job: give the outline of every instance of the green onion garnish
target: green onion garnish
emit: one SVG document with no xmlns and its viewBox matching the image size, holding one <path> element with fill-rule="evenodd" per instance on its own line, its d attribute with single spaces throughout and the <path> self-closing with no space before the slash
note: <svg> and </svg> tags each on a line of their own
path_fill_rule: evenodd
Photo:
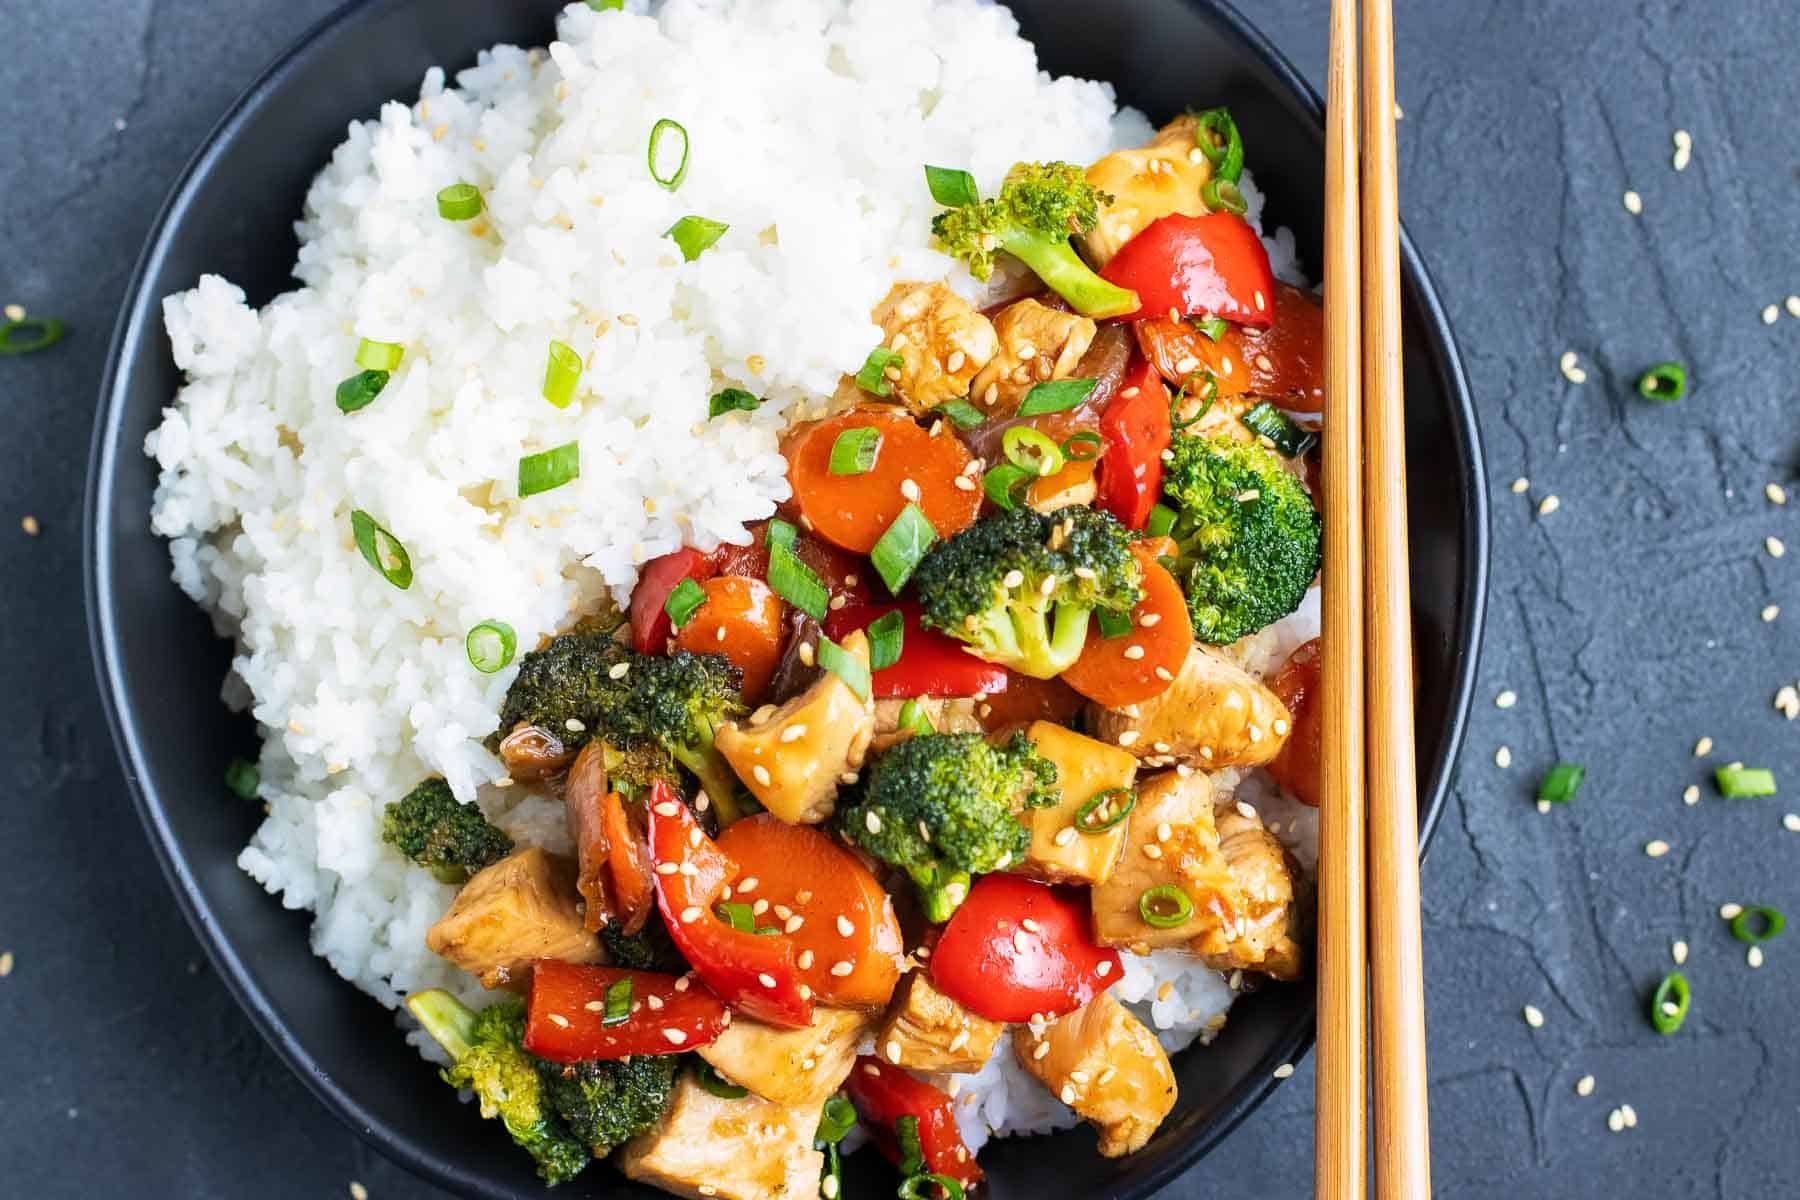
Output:
<svg viewBox="0 0 1800 1200">
<path fill-rule="evenodd" d="M 883 398 L 891 394 L 892 386 L 885 372 L 891 367 L 898 369 L 904 361 L 903 356 L 883 345 L 879 345 L 870 351 L 863 365 L 855 375 L 856 384 L 865 391 Z"/>
<path fill-rule="evenodd" d="M 1198 331 L 1216 343 L 1227 331 L 1230 323 L 1221 317 L 1208 317 L 1206 318 L 1193 318 L 1191 322 Z"/>
<path fill-rule="evenodd" d="M 1767 906 L 1747 906 L 1730 919 L 1730 931 L 1737 940 L 1753 944 L 1767 942 L 1780 935 L 1785 930 L 1785 917 L 1782 912 Z"/>
<path fill-rule="evenodd" d="M 1016 507 L 1026 485 L 1035 478 L 1034 474 L 1010 463 L 1002 463 L 988 470 L 983 477 L 983 487 L 987 498 L 999 507 L 1010 511 Z"/>
<path fill-rule="evenodd" d="M 516 633 L 509 624 L 496 620 L 485 620 L 472 627 L 465 638 L 465 648 L 470 664 L 483 674 L 492 674 L 506 667 L 513 660 L 516 649 Z"/>
<path fill-rule="evenodd" d="M 665 599 L 664 610 L 677 630 L 684 627 L 706 600 L 705 592 L 693 578 L 683 578 Z"/>
<path fill-rule="evenodd" d="M 576 351 L 564 342 L 552 340 L 549 344 L 545 376 L 542 391 L 543 398 L 556 408 L 565 408 L 571 403 L 583 369 L 582 359 Z"/>
<path fill-rule="evenodd" d="M 403 358 L 404 346 L 400 344 L 376 341 L 366 338 L 361 338 L 355 356 L 357 365 L 370 371 L 383 372 L 390 372 L 396 368 Z"/>
<path fill-rule="evenodd" d="M 1212 165 L 1214 177 L 1224 179 L 1234 183 L 1240 178 L 1244 162 L 1244 147 L 1240 131 L 1227 108 L 1217 107 L 1197 113 L 1196 141 L 1202 153 Z"/>
<path fill-rule="evenodd" d="M 1048 477 L 1061 469 L 1064 461 L 1062 451 L 1055 441 L 1040 431 L 1027 425 L 1014 425 L 1004 431 L 1002 439 L 1003 452 L 1008 460 L 1034 477 Z"/>
<path fill-rule="evenodd" d="M 1168 536 L 1177 519 L 1177 511 L 1159 502 L 1152 506 L 1145 531 L 1152 536 L 1159 537 Z"/>
<path fill-rule="evenodd" d="M 1139 915 L 1146 924 L 1159 929 L 1174 928 L 1186 922 L 1193 914 L 1193 902 L 1183 889 L 1171 884 L 1163 884 L 1145 890 L 1139 897 L 1138 906 Z"/>
<path fill-rule="evenodd" d="M 897 718 L 898 729 L 907 730 L 916 735 L 927 735 L 937 732 L 919 698 L 908 698 L 902 705 Z"/>
<path fill-rule="evenodd" d="M 1691 999 L 1690 987 L 1687 978 L 1678 970 L 1667 975 L 1658 986 L 1651 1000 L 1650 1015 L 1651 1023 L 1658 1033 L 1666 1036 L 1676 1033 L 1683 1023 L 1688 1012 Z"/>
<path fill-rule="evenodd" d="M 721 902 L 714 905 L 715 916 L 735 930 L 742 932 L 753 932 L 755 927 L 753 907 L 749 904 L 737 902 Z"/>
<path fill-rule="evenodd" d="M 464 221 L 472 219 L 483 211 L 484 203 L 480 191 L 472 184 L 460 182 L 439 190 L 436 198 L 438 211 L 441 218 L 452 221 Z"/>
<path fill-rule="evenodd" d="M 65 333 L 65 325 L 61 320 L 50 318 L 21 318 L 0 323 L 0 355 L 14 355 L 30 353 L 45 349 L 61 340 Z"/>
<path fill-rule="evenodd" d="M 976 428 L 983 424 L 986 419 L 982 413 L 966 400 L 956 399 L 940 405 L 935 411 L 949 418 L 958 429 L 966 430 Z"/>
<path fill-rule="evenodd" d="M 937 537 L 935 528 L 916 503 L 908 503 L 870 551 L 870 559 L 892 593 L 897 596 Z"/>
<path fill-rule="evenodd" d="M 824 1160 L 819 1187 L 819 1194 L 823 1200 L 840 1200 L 843 1192 L 842 1175 L 842 1162 L 839 1146 L 835 1143 L 827 1143 L 823 1145 Z"/>
<path fill-rule="evenodd" d="M 898 609 L 885 614 L 871 623 L 867 628 L 870 645 L 871 670 L 882 670 L 895 664 L 901 657 L 904 640 L 904 617 Z"/>
<path fill-rule="evenodd" d="M 958 207 L 976 203 L 979 198 L 975 180 L 971 173 L 965 170 L 925 165 L 924 170 L 931 196 L 938 204 L 948 207 Z"/>
<path fill-rule="evenodd" d="M 602 1020 L 602 1027 L 613 1027 L 624 1023 L 630 1019 L 633 997 L 633 981 L 629 976 L 614 982 L 607 987 L 604 996 Z"/>
<path fill-rule="evenodd" d="M 960 1183 L 952 1177 L 939 1173 L 921 1173 L 908 1176 L 899 1186 L 896 1193 L 900 1200 L 963 1200 L 965 1193 Z"/>
<path fill-rule="evenodd" d="M 517 488 L 521 499 L 557 488 L 578 478 L 580 474 L 579 443 L 572 441 L 555 448 L 519 458 Z"/>
<path fill-rule="evenodd" d="M 696 1075 L 696 1082 L 707 1092 L 716 1097 L 729 1100 L 742 1099 L 749 1095 L 748 1089 L 724 1079 L 710 1064 L 700 1061 Z"/>
<path fill-rule="evenodd" d="M 1017 417 L 1027 417 L 1063 411 L 1074 408 L 1083 402 L 1097 385 L 1097 379 L 1067 379 L 1038 383 L 1030 389 L 1016 413 Z"/>
<path fill-rule="evenodd" d="M 691 262 L 720 239 L 729 228 L 728 224 L 695 215 L 681 217 L 663 235 L 672 238 L 682 253 L 685 261 Z"/>
<path fill-rule="evenodd" d="M 1079 430 L 1068 438 L 1062 445 L 1062 451 L 1066 459 L 1071 462 L 1084 462 L 1093 461 L 1099 458 L 1105 446 L 1104 440 L 1098 432 L 1090 430 Z"/>
<path fill-rule="evenodd" d="M 598 12 L 611 11 L 624 11 L 624 0 L 586 0 L 587 5 L 593 10 Z"/>
<path fill-rule="evenodd" d="M 1559 763 L 1552 767 L 1540 784 L 1537 798 L 1539 802 L 1566 803 L 1573 800 L 1585 779 L 1585 768 L 1577 764 Z"/>
<path fill-rule="evenodd" d="M 360 410 L 374 401 L 386 386 L 390 377 L 388 372 L 380 370 L 365 370 L 342 381 L 336 389 L 335 400 L 340 411 L 347 414 Z"/>
<path fill-rule="evenodd" d="M 1302 428 L 1286 414 L 1266 401 L 1261 401 L 1240 416 L 1240 422 L 1254 433 L 1269 440 L 1283 457 L 1294 458 L 1304 455 L 1317 443 L 1318 437 L 1314 432 Z"/>
<path fill-rule="evenodd" d="M 689 159 L 689 136 L 684 126 L 670 118 L 662 118 L 655 122 L 650 133 L 647 152 L 649 172 L 654 181 L 668 191 L 674 192 L 686 177 Z M 680 136 L 680 156 L 675 171 L 666 177 L 658 172 L 659 147 L 664 135 L 672 131 Z"/>
<path fill-rule="evenodd" d="M 1119 612 L 1104 608 L 1095 608 L 1094 613 L 1102 639 L 1111 639 L 1129 634 L 1134 626 L 1129 612 Z"/>
<path fill-rule="evenodd" d="M 846 684 L 857 698 L 866 701 L 870 698 L 871 690 L 870 673 L 859 658 L 847 651 L 827 637 L 821 636 L 816 651 L 816 660 L 819 666 L 835 675 Z"/>
<path fill-rule="evenodd" d="M 1077 831 L 1084 834 L 1096 835 L 1116 827 L 1128 817 L 1135 807 L 1137 797 L 1135 791 L 1127 788 L 1114 788 L 1096 794 L 1078 808 L 1072 823 Z"/>
<path fill-rule="evenodd" d="M 779 518 L 771 518 L 767 524 L 765 532 L 765 543 L 772 550 L 779 548 L 793 550 L 797 542 L 798 530 L 794 525 Z"/>
<path fill-rule="evenodd" d="M 1685 394 L 1686 372 L 1682 364 L 1671 361 L 1657 364 L 1645 371 L 1640 377 L 1637 384 L 1638 394 L 1647 399 L 1666 403 L 1678 401 Z"/>
<path fill-rule="evenodd" d="M 709 418 L 716 418 L 730 411 L 755 411 L 763 400 L 740 388 L 730 387 L 717 392 L 710 398 L 708 414 Z"/>
<path fill-rule="evenodd" d="M 1247 210 L 1247 203 L 1236 183 L 1232 181 L 1215 177 L 1206 181 L 1201 188 L 1201 198 L 1209 210 L 1216 212 L 1223 211 L 1242 216 Z"/>
<path fill-rule="evenodd" d="M 857 1113 L 853 1105 L 842 1093 L 835 1095 L 825 1102 L 814 1141 L 827 1145 L 835 1145 L 844 1139 L 857 1122 Z"/>
<path fill-rule="evenodd" d="M 828 470 L 832 475 L 857 475 L 867 473 L 875 466 L 882 439 L 879 430 L 867 426 L 845 429 L 835 440 L 830 452 Z"/>
<path fill-rule="evenodd" d="M 350 515 L 354 541 L 363 558 L 392 585 L 402 590 L 409 588 L 413 578 L 413 571 L 409 556 L 403 544 L 362 509 L 352 510 Z"/>
<path fill-rule="evenodd" d="M 260 776 L 257 765 L 241 757 L 234 757 L 227 766 L 224 775 L 225 784 L 230 791 L 239 798 L 246 801 L 252 800 L 256 797 Z"/>
<path fill-rule="evenodd" d="M 899 1169 L 905 1176 L 917 1175 L 925 1166 L 923 1151 L 918 1129 L 918 1117 L 909 1114 L 897 1118 L 895 1122 L 895 1134 L 900 1158 Z"/>
<path fill-rule="evenodd" d="M 1200 368 L 1186 378 L 1171 398 L 1169 409 L 1172 431 L 1179 432 L 1196 424 L 1204 418 L 1218 398 L 1218 386 L 1216 378 L 1211 371 Z M 1199 406 L 1192 416 L 1184 419 L 1180 415 L 1191 397 L 1199 401 Z M 1191 394 L 1188 386 L 1198 380 L 1198 386 Z"/>
<path fill-rule="evenodd" d="M 1738 762 L 1717 768 L 1715 778 L 1719 792 L 1726 798 L 1752 798 L 1777 795 L 1776 778 L 1771 770 L 1760 768 L 1747 768 Z"/>
<path fill-rule="evenodd" d="M 824 620 L 830 598 L 828 589 L 815 572 L 798 558 L 789 547 L 791 543 L 777 543 L 772 524 L 767 543 L 769 550 L 769 564 L 767 578 L 770 588 L 785 600 L 818 621 Z"/>
</svg>

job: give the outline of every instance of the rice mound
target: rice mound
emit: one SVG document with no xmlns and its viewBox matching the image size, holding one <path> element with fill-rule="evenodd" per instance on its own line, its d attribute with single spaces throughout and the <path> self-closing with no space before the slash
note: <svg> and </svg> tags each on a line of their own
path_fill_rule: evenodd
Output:
<svg viewBox="0 0 1800 1200">
<path fill-rule="evenodd" d="M 1090 161 L 1151 131 L 1105 84 L 1045 75 L 1008 10 L 973 0 L 670 0 L 649 10 L 634 0 L 625 12 L 568 7 L 547 51 L 495 46 L 449 83 L 439 68 L 426 73 L 417 103 L 388 102 L 376 119 L 353 124 L 306 196 L 294 289 L 256 310 L 230 282 L 212 275 L 164 302 L 165 325 L 186 383 L 145 445 L 160 467 L 151 524 L 170 541 L 174 579 L 238 648 L 222 696 L 262 723 L 259 794 L 268 816 L 237 861 L 287 907 L 313 911 L 312 946 L 341 976 L 391 1008 L 408 992 L 435 985 L 480 1003 L 480 985 L 427 950 L 423 936 L 455 894 L 380 842 L 380 811 L 424 777 L 439 774 L 522 843 L 569 849 L 561 806 L 507 787 L 502 765 L 484 749 L 514 669 L 483 676 L 469 666 L 463 636 L 479 620 L 500 618 L 528 648 L 609 596 L 623 600 L 645 560 L 679 547 L 746 541 L 744 523 L 769 516 L 788 491 L 776 437 L 788 419 L 813 411 L 882 336 L 867 314 L 896 280 L 942 280 L 973 297 L 983 288 L 929 244 L 930 201 L 920 164 L 964 164 L 990 193 L 1017 159 Z M 1185 999 L 1157 1023 L 1171 1049 L 1194 1037 L 1231 999 L 1217 973 L 1162 955 L 1129 964 L 1121 997 L 1141 1001 L 1169 978 Z M 1003 1053 L 963 1090 L 995 1097 L 981 1125 L 1005 1132 L 1063 1123 L 1056 1101 Z M 333 401 L 362 337 L 404 345 L 404 359 L 375 403 L 348 416 Z M 350 511 L 365 509 L 407 548 L 415 580 L 400 591 L 362 560 L 351 535 Z M 517 496 L 517 459 L 571 441 L 580 443 L 581 477 L 547 494 Z M 673 193 L 651 179 L 645 157 L 650 126 L 666 116 L 684 125 L 692 146 L 686 178 Z M 550 340 L 567 342 L 586 364 L 575 402 L 559 411 L 540 396 Z M 726 235 L 692 263 L 663 234 L 690 213 L 728 223 Z M 435 193 L 456 181 L 479 187 L 486 211 L 469 223 L 439 218 Z M 767 398 L 759 410 L 707 420 L 707 397 L 731 385 Z M 1270 243 L 1279 274 L 1294 274 L 1286 232 Z"/>
</svg>

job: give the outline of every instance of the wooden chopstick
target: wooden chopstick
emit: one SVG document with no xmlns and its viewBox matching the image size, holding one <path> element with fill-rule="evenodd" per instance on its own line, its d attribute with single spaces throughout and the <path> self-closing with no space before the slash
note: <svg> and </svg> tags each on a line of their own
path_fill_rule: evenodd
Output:
<svg viewBox="0 0 1800 1200">
<path fill-rule="evenodd" d="M 1366 635 L 1366 677 L 1369 897 L 1376 1194 L 1378 1200 L 1424 1200 L 1430 1189 L 1417 811 L 1401 335 L 1392 0 L 1362 0 L 1362 277 Z"/>
<path fill-rule="evenodd" d="M 1358 1200 L 1365 1195 L 1367 1165 L 1366 928 L 1364 772 L 1366 767 L 1364 717 L 1361 463 L 1359 201 L 1355 0 L 1332 0 L 1327 88 L 1327 114 L 1324 297 L 1326 343 L 1322 475 L 1324 529 L 1321 711 L 1322 733 L 1318 940 L 1315 1195 L 1326 1200 Z"/>
</svg>

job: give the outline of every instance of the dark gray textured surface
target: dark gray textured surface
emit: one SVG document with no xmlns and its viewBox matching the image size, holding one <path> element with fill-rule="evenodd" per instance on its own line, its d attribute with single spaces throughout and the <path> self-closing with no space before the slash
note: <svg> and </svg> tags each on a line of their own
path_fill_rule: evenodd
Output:
<svg viewBox="0 0 1800 1200">
<path fill-rule="evenodd" d="M 1785 314 L 1770 328 L 1758 312 L 1800 288 L 1800 159 L 1790 0 L 1708 5 L 1610 0 L 1399 0 L 1403 211 L 1449 303 L 1480 404 L 1496 484 L 1496 556 L 1484 684 L 1459 783 L 1425 876 L 1436 1183 L 1442 1197 L 1784 1196 L 1800 1187 L 1800 1056 L 1791 1033 L 1800 969 L 1789 937 L 1753 972 L 1715 914 L 1725 900 L 1762 901 L 1800 913 L 1800 837 L 1780 825 L 1793 800 L 1716 800 L 1691 747 L 1705 733 L 1716 753 L 1792 772 L 1794 731 L 1768 703 L 1800 670 L 1792 564 L 1763 551 L 1768 534 L 1800 544 L 1800 524 L 1762 489 L 1795 476 L 1794 364 L 1800 361 L 1800 326 Z M 0 1143 L 9 1194 L 329 1197 L 359 1179 L 377 1199 L 437 1195 L 379 1159 L 325 1113 L 262 1044 L 209 970 L 164 885 L 131 811 L 94 696 L 79 602 L 79 507 L 91 412 L 113 314 L 154 209 L 186 157 L 246 83 L 332 0 L 127 0 L 44 9 L 0 0 L 9 35 L 0 75 L 10 112 L 0 127 L 0 300 L 68 318 L 72 337 L 53 353 L 0 361 L 7 468 L 0 471 L 0 683 L 0 862 L 0 948 L 15 964 L 0 986 L 0 1075 L 9 1097 Z M 1299 1196 L 1310 1188 L 1311 1070 L 1305 1065 L 1266 1107 L 1166 1196 Z M 1689 941 L 1696 1008 L 1681 1036 L 1658 1039 L 1640 1015 L 1675 937 Z M 1272 38 L 1315 79 L 1323 66 L 1325 0 L 1254 5 Z M 1671 356 L 1689 362 L 1694 394 L 1673 409 L 1639 402 L 1629 384 L 1643 364 Z M 1559 756 L 1591 768 L 1580 803 L 1543 818 L 1529 802 L 1536 775 Z M 1693 166 L 1670 170 L 1672 129 L 1693 132 Z M 1580 352 L 1589 382 L 1571 386 L 1556 369 L 1563 349 Z M 1637 1128 L 1610 1135 L 1606 1113 L 1629 1102 Z M 1526 1002 L 1548 1017 L 1534 1032 L 1519 1017 Z M 1639 218 L 1621 207 L 1628 186 L 1644 196 Z M 1504 687 L 1520 698 L 1507 712 L 1489 702 Z M 1758 611 L 1785 602 L 1792 611 L 1765 625 Z M 1655 861 L 1642 848 L 1656 837 L 1674 849 Z M 1539 518 L 1534 506 L 1553 492 L 1561 510 Z M 1585 1100 L 1572 1087 L 1585 1072 L 1599 1083 Z M 1688 783 L 1703 784 L 1698 807 L 1680 801 Z"/>
</svg>

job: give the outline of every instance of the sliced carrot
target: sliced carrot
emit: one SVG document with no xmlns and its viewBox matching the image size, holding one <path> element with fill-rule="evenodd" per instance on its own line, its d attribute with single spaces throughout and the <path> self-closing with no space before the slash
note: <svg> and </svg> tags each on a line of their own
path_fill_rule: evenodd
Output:
<svg viewBox="0 0 1800 1200">
<path fill-rule="evenodd" d="M 766 900 L 768 907 L 755 918 L 758 925 L 778 927 L 793 946 L 801 980 L 821 1003 L 869 1010 L 885 1007 L 896 985 L 903 941 L 889 895 L 856 857 L 826 834 L 810 826 L 789 825 L 767 812 L 735 822 L 718 837 L 718 847 L 739 866 L 732 901 L 751 904 Z"/>
<path fill-rule="evenodd" d="M 758 705 L 781 658 L 784 632 L 782 601 L 766 583 L 748 576 L 720 575 L 699 584 L 706 598 L 674 636 L 677 647 L 691 652 L 723 654 L 743 672 L 743 699 L 751 707 Z"/>
<path fill-rule="evenodd" d="M 990 731 L 1006 730 L 1041 720 L 1066 725 L 1085 704 L 1085 698 L 1059 678 L 1045 680 L 1010 672 L 1006 690 L 990 694 L 977 710 L 984 728 Z"/>
<path fill-rule="evenodd" d="M 1304 804 L 1317 807 L 1321 796 L 1320 771 L 1322 729 L 1317 698 L 1320 671 L 1319 639 L 1315 638 L 1298 647 L 1284 664 L 1266 681 L 1267 685 L 1290 711 L 1292 722 L 1288 737 L 1275 759 L 1266 765 L 1275 780 Z"/>
<path fill-rule="evenodd" d="M 1072 688 L 1109 709 L 1148 700 L 1168 689 L 1193 644 L 1193 634 L 1184 595 L 1173 577 L 1140 542 L 1132 547 L 1143 569 L 1144 597 L 1132 611 L 1130 632 L 1109 638 L 1103 636 L 1096 621 L 1090 623 L 1088 640 L 1079 659 L 1061 675 Z"/>
<path fill-rule="evenodd" d="M 947 430 L 934 437 L 903 412 L 877 409 L 856 409 L 819 422 L 793 443 L 789 455 L 789 479 L 805 526 L 836 545 L 866 555 L 914 497 L 940 537 L 949 537 L 973 522 L 983 499 L 979 481 L 971 478 L 967 487 L 956 486 L 972 459 L 960 441 Z M 876 429 L 881 439 L 873 468 L 864 473 L 835 475 L 828 470 L 833 447 L 841 433 L 858 428 Z"/>
<path fill-rule="evenodd" d="M 1229 330 L 1216 342 L 1187 320 L 1172 320 L 1164 316 L 1134 322 L 1133 326 L 1142 353 L 1172 387 L 1178 389 L 1185 387 L 1189 397 L 1197 394 L 1207 371 L 1216 382 L 1220 399 L 1245 393 L 1250 384 L 1250 373 L 1244 361 L 1242 342 Z"/>
<path fill-rule="evenodd" d="M 622 795 L 611 791 L 603 800 L 602 818 L 610 848 L 608 866 L 619 919 L 626 934 L 635 934 L 641 930 L 655 904 L 654 884 L 642 814 L 642 801 L 637 801 L 638 820 L 634 821 Z"/>
</svg>

